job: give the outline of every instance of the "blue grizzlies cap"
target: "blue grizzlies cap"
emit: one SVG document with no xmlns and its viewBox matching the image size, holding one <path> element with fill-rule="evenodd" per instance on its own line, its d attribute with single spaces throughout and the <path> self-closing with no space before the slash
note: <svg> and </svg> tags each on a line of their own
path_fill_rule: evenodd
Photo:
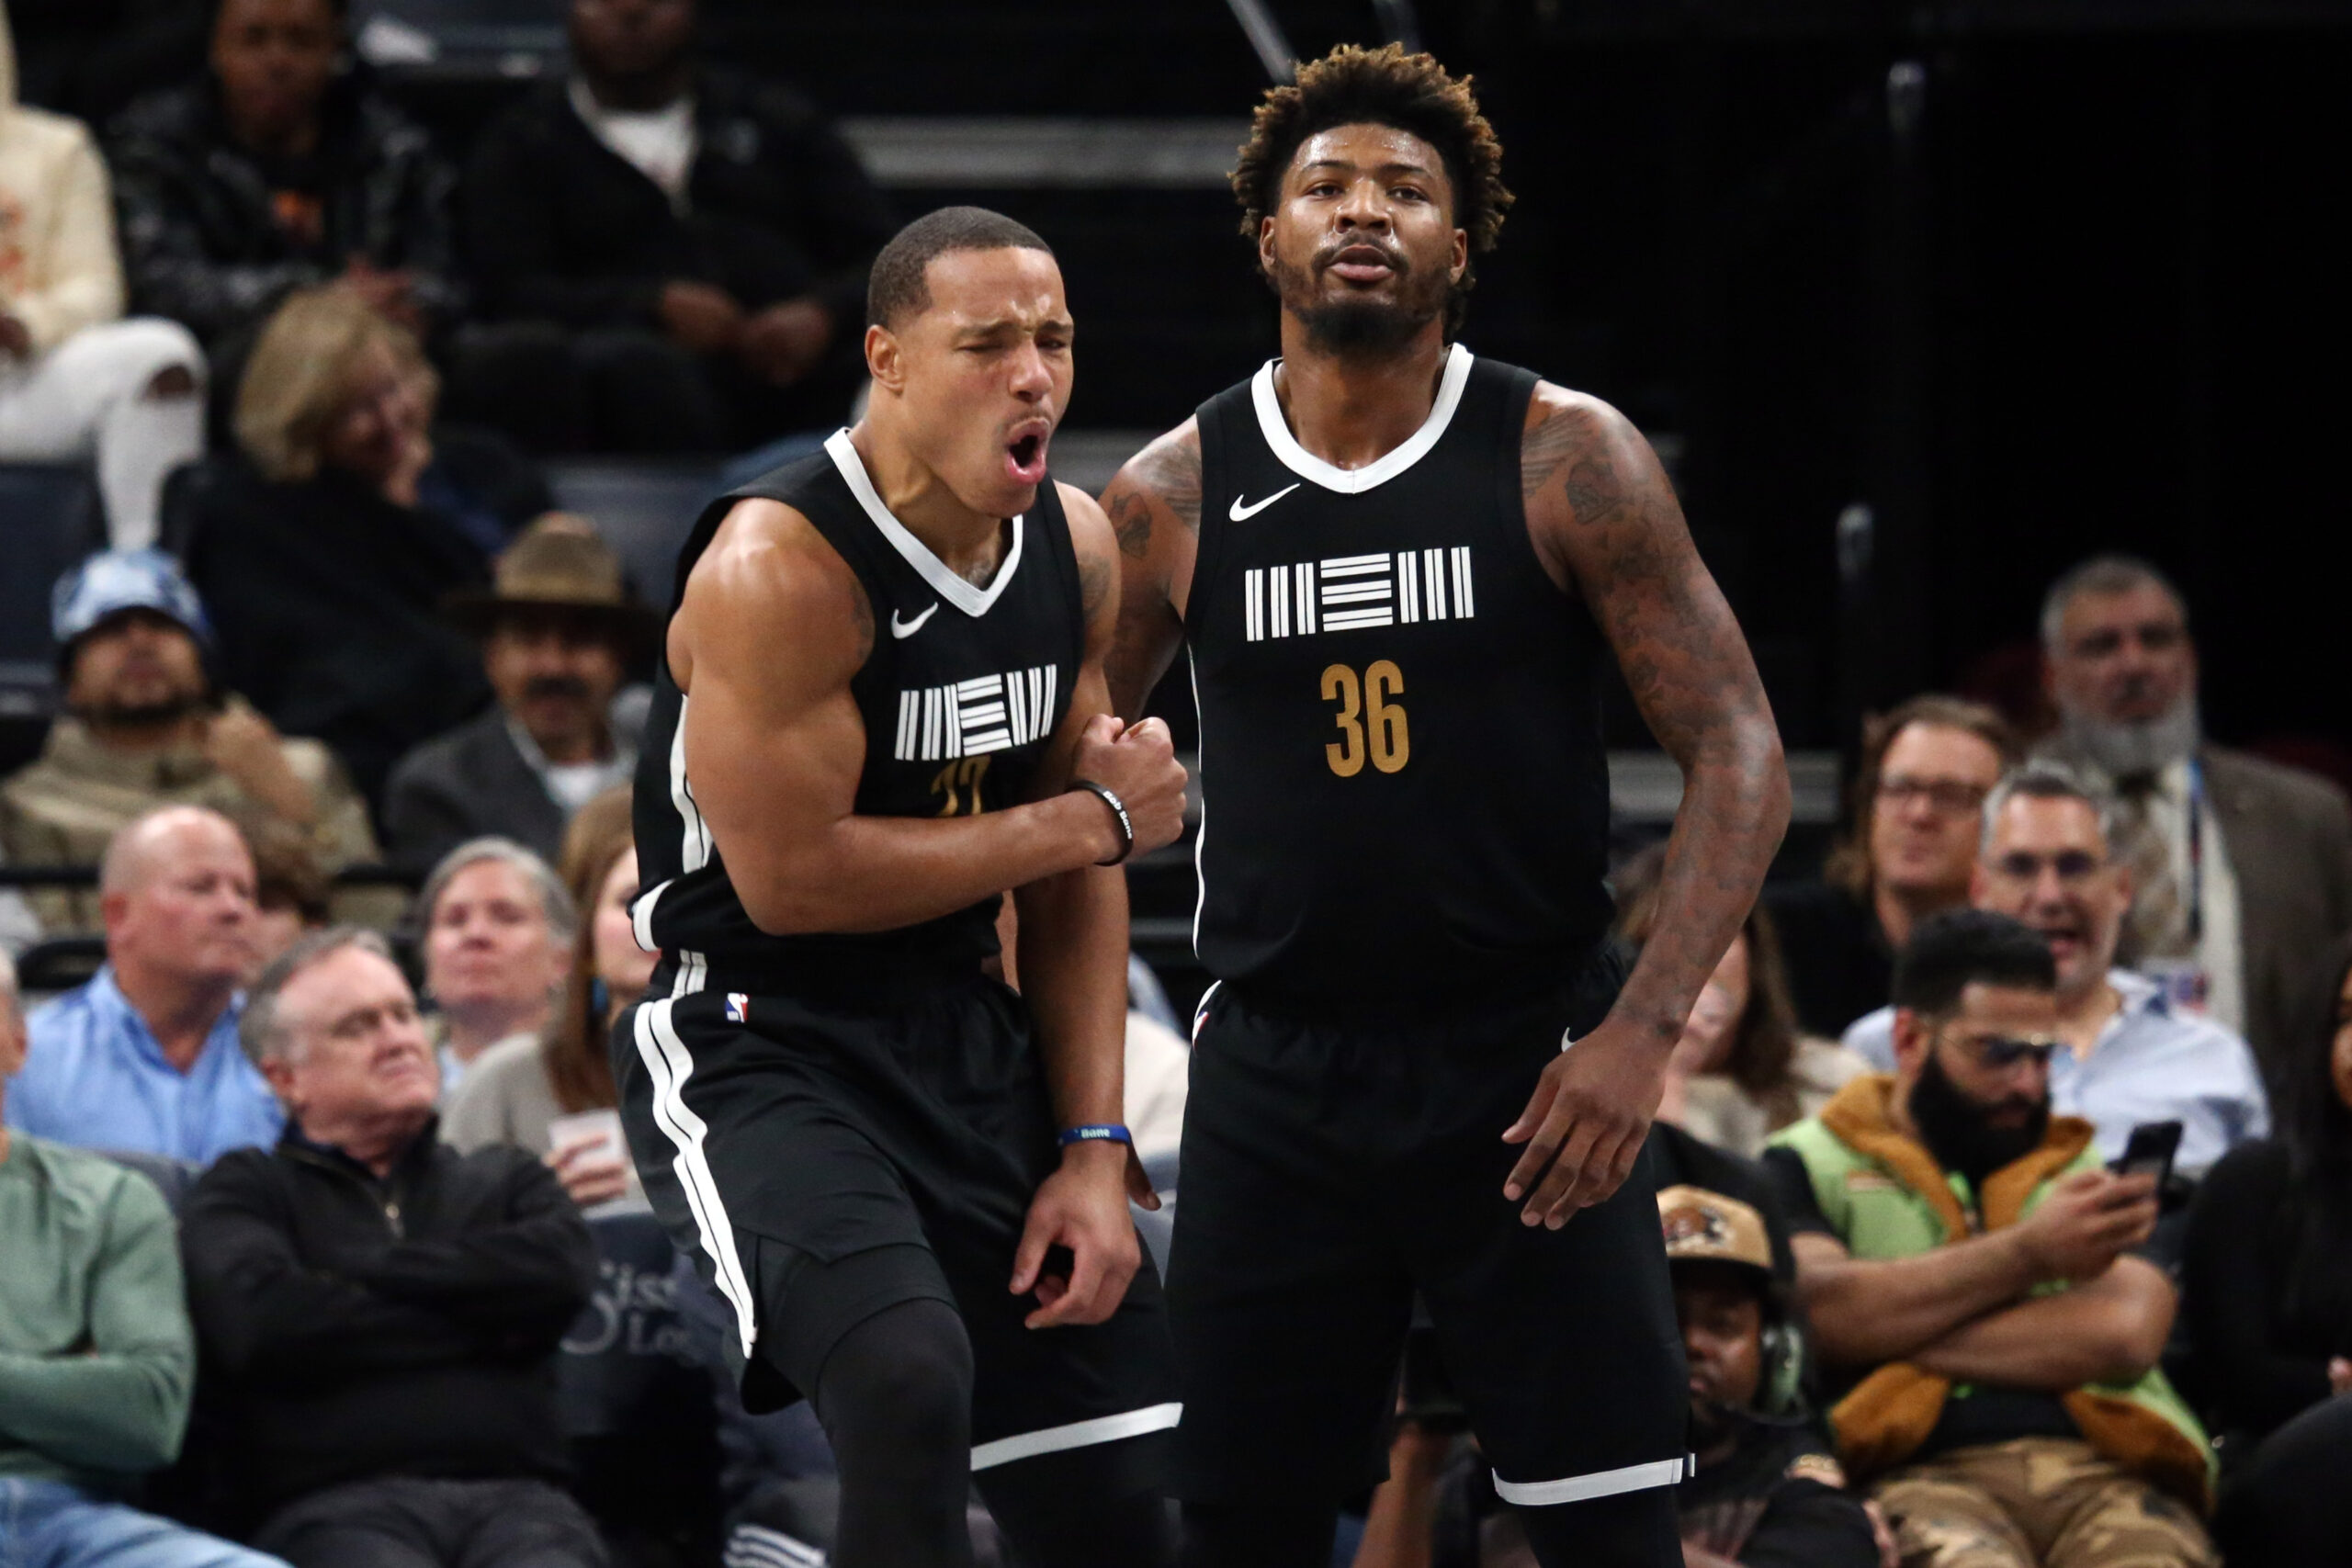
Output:
<svg viewBox="0 0 2352 1568">
<path fill-rule="evenodd" d="M 145 609 L 163 615 L 183 626 L 208 653 L 212 647 L 212 632 L 201 601 L 174 557 L 155 548 L 96 553 L 62 576 L 51 596 L 52 634 L 58 647 L 65 648 L 107 618 L 130 609 Z"/>
</svg>

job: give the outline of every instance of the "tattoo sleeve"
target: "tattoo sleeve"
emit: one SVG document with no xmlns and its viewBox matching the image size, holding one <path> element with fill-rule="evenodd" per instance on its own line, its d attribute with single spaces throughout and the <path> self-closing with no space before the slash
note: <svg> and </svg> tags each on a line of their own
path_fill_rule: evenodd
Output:
<svg viewBox="0 0 2352 1568">
<path fill-rule="evenodd" d="M 1114 712 L 1135 720 L 1182 641 L 1182 622 L 1171 594 L 1181 563 L 1185 576 L 1200 527 L 1203 488 L 1202 460 L 1197 428 L 1189 422 L 1146 448 L 1124 467 L 1102 494 L 1102 504 L 1113 524 L 1122 559 L 1122 584 L 1118 634 L 1106 665 Z"/>
<path fill-rule="evenodd" d="M 1700 560 L 1668 479 L 1641 435 L 1606 406 L 1556 393 L 1532 405 L 1521 449 L 1522 491 L 1538 549 L 1561 565 L 1609 640 L 1634 699 L 1656 738 L 1681 767 L 1686 784 L 1664 863 L 1654 931 L 1621 998 L 1618 1009 L 1669 1045 L 1679 1036 L 1690 1008 L 1746 919 L 1788 821 L 1789 788 L 1780 739 L 1747 645 L 1721 592 Z"/>
</svg>

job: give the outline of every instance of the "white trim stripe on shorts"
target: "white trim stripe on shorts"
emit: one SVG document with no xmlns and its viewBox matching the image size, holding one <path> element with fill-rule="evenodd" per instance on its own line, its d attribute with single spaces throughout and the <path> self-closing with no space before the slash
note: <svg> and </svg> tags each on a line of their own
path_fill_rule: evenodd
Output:
<svg viewBox="0 0 2352 1568">
<path fill-rule="evenodd" d="M 735 1310 L 741 1352 L 748 1360 L 753 1352 L 757 1330 L 752 1292 L 746 1280 L 737 1251 L 733 1228 L 725 1210 L 705 1148 L 708 1126 L 684 1101 L 682 1091 L 693 1070 L 692 1058 L 676 1031 L 672 1016 L 674 996 L 640 1004 L 635 1019 L 636 1043 L 655 1086 L 652 1109 L 656 1122 L 678 1150 L 672 1166 L 693 1214 L 701 1245 L 713 1262 L 716 1284 Z M 699 965 L 699 955 L 684 954 L 679 980 L 683 990 Z"/>
<path fill-rule="evenodd" d="M 1118 1414 L 1080 1421 L 998 1439 L 973 1447 L 969 1468 L 976 1472 L 1035 1456 L 1114 1441 L 1176 1427 L 1182 1412 L 1182 1403 L 1171 1402 Z"/>
<path fill-rule="evenodd" d="M 1695 1473 L 1695 1456 L 1684 1457 L 1544 1482 L 1520 1483 L 1506 1482 L 1498 1472 L 1494 1477 L 1495 1492 L 1504 1501 L 1519 1506 L 1555 1506 L 1668 1485 L 1676 1485 Z"/>
</svg>

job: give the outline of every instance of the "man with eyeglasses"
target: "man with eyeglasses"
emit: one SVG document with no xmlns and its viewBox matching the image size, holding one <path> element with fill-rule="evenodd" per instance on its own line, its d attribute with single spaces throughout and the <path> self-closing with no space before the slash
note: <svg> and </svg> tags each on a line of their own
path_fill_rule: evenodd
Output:
<svg viewBox="0 0 2352 1568">
<path fill-rule="evenodd" d="M 1777 1134 L 1765 1158 L 1790 1221 L 1800 1296 L 1838 1400 L 1829 1413 L 1843 1463 L 1888 1514 L 1908 1568 L 2083 1568 L 2111 1563 L 2208 1568 L 2219 1562 L 2198 1517 L 2211 1499 L 2212 1470 L 2205 1434 L 2157 1367 L 2177 1308 L 2167 1276 L 2141 1255 L 2158 1216 L 2154 1178 L 2105 1169 L 2086 1122 L 2051 1112 L 2050 1066 L 2062 1046 L 2058 965 L 2043 935 L 2004 914 L 1967 908 L 1923 920 L 1895 963 L 1893 1073 L 1855 1078 L 1820 1113 Z"/>
<path fill-rule="evenodd" d="M 2261 1072 L 2247 1043 L 2212 1021 L 2178 1005 L 2155 981 L 2115 965 L 2116 953 L 2134 888 L 2130 870 L 2112 851 L 2112 807 L 2107 797 L 2062 767 L 2048 762 L 2027 765 L 2003 781 L 1985 800 L 1973 904 L 2012 917 L 2036 931 L 2049 944 L 2056 966 L 2059 1054 L 2052 1065 L 2049 1088 L 2055 1110 L 2090 1122 L 2102 1156 L 2120 1156 L 2135 1125 L 2178 1120 L 2184 1129 L 2173 1168 L 2193 1179 L 2241 1141 L 2267 1135 L 2270 1118 Z M 1884 1071 L 1895 1065 L 1895 1009 L 1866 1015 L 1847 1032 L 1844 1043 Z"/>
</svg>

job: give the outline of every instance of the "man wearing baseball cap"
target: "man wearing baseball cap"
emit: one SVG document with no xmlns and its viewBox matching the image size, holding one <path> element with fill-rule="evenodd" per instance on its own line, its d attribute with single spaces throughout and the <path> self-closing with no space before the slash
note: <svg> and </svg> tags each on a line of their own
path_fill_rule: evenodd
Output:
<svg viewBox="0 0 2352 1568">
<path fill-rule="evenodd" d="M 10 863 L 25 866 L 95 866 L 116 830 L 161 806 L 203 805 L 236 819 L 275 818 L 300 831 L 326 870 L 378 858 L 366 808 L 334 755 L 318 740 L 284 739 L 244 701 L 219 690 L 209 667 L 213 634 L 201 602 L 172 558 L 155 549 L 96 554 L 65 574 L 53 591 L 51 616 L 64 712 L 52 726 L 40 757 L 0 785 L 0 847 Z M 51 931 L 98 927 L 97 895 L 60 891 L 36 898 L 37 912 Z"/>
<path fill-rule="evenodd" d="M 1657 1200 L 1689 1370 L 1695 1473 L 1677 1489 L 1686 1568 L 1878 1568 L 1882 1555 L 1872 1523 L 1860 1502 L 1845 1491 L 1843 1473 L 1802 1404 L 1799 1344 L 1764 1217 L 1754 1203 L 1687 1183 L 1660 1190 Z"/>
<path fill-rule="evenodd" d="M 491 592 L 460 594 L 449 604 L 452 617 L 481 639 L 485 672 L 497 700 L 486 712 L 412 750 L 391 772 L 384 811 L 391 855 L 402 864 L 430 866 L 460 843 L 488 835 L 515 840 L 552 863 L 559 859 L 566 824 L 581 805 L 632 775 L 636 754 L 614 731 L 609 708 L 627 673 L 650 647 L 655 617 L 628 590 L 617 557 L 584 519 L 554 513 L 539 519 L 500 555 Z"/>
</svg>

